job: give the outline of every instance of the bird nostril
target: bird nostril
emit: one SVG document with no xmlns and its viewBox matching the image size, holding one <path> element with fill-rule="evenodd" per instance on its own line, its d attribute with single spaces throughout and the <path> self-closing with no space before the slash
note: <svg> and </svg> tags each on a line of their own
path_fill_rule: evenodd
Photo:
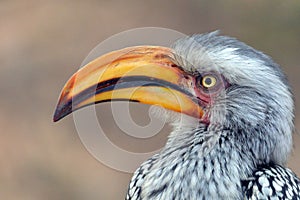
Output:
<svg viewBox="0 0 300 200">
<path fill-rule="evenodd" d="M 175 64 L 171 64 L 171 67 L 175 68 L 173 67 L 179 67 Z"/>
<path fill-rule="evenodd" d="M 184 75 L 185 80 L 186 79 L 190 79 L 190 77 L 188 75 Z"/>
</svg>

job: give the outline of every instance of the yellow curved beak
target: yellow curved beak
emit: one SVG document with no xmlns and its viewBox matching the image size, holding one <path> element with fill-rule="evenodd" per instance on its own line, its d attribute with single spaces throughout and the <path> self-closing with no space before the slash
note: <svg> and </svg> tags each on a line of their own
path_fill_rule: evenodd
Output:
<svg viewBox="0 0 300 200">
<path fill-rule="evenodd" d="M 132 101 L 154 105 L 158 105 L 171 110 L 189 115 L 198 118 L 203 117 L 203 110 L 198 100 L 193 94 L 193 77 L 189 75 L 174 63 L 174 56 L 171 49 L 157 46 L 139 46 L 137 47 L 131 47 L 112 52 L 97 58 L 76 72 L 67 82 L 62 90 L 54 115 L 53 120 L 57 121 L 74 111 L 83 107 L 96 103 L 119 100 L 120 101 Z"/>
</svg>

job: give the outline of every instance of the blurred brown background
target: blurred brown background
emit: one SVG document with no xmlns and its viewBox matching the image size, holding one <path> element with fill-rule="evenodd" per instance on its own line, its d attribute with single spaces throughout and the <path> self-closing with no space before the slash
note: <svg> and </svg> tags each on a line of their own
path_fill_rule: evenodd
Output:
<svg viewBox="0 0 300 200">
<path fill-rule="evenodd" d="M 220 29 L 222 33 L 233 36 L 272 56 L 284 69 L 293 87 L 296 101 L 296 128 L 300 128 L 300 93 L 297 89 L 300 84 L 299 54 L 300 50 L 300 1 L 283 1 L 277 0 L 261 1 L 257 0 L 233 1 L 139 1 L 73 1 L 69 0 L 55 1 L 38 1 L 30 0 L 26 1 L 2 0 L 0 6 L 0 123 L 1 130 L 0 137 L 0 199 L 16 200 L 84 199 L 88 200 L 105 199 L 123 199 L 127 189 L 127 184 L 132 174 L 115 171 L 103 165 L 91 156 L 80 142 L 71 115 L 58 123 L 52 123 L 52 116 L 60 90 L 72 73 L 76 71 L 85 57 L 97 44 L 113 34 L 132 28 L 150 26 L 170 28 L 188 34 L 205 32 Z M 300 138 L 298 132 L 295 136 L 294 150 L 288 165 L 300 176 Z M 107 120 L 107 124 L 113 135 L 115 141 L 118 137 L 118 129 L 112 124 L 111 120 Z M 105 110 L 109 112 L 108 105 L 99 105 Z M 147 148 L 152 149 L 146 141 L 143 145 L 148 144 Z M 161 146 L 166 139 L 161 139 Z"/>
</svg>

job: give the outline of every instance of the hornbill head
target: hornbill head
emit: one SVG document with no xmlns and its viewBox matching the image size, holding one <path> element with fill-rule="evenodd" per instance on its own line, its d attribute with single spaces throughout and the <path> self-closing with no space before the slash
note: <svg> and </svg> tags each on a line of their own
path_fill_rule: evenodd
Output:
<svg viewBox="0 0 300 200">
<path fill-rule="evenodd" d="M 143 46 L 131 47 L 109 53 L 94 60 L 82 68 L 71 77 L 62 90 L 54 116 L 54 121 L 57 121 L 74 111 L 91 104 L 119 100 L 126 100 L 160 106 L 170 110 L 169 115 L 187 117 L 186 124 L 173 123 L 175 128 L 171 134 L 166 147 L 174 148 L 194 142 L 198 134 L 209 133 L 207 152 L 213 149 L 221 137 L 232 142 L 231 148 L 237 148 L 242 151 L 249 152 L 250 160 L 255 164 L 271 162 L 281 164 L 285 163 L 291 149 L 293 124 L 293 101 L 287 81 L 279 66 L 269 57 L 262 53 L 235 39 L 213 33 L 194 35 L 182 38 L 175 42 L 170 48 L 155 46 Z"/>
</svg>

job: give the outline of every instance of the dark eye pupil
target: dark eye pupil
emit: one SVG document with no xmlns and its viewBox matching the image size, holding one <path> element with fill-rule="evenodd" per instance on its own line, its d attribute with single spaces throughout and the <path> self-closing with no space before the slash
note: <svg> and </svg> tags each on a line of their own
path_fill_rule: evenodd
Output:
<svg viewBox="0 0 300 200">
<path fill-rule="evenodd" d="M 212 79 L 210 78 L 206 78 L 204 81 L 206 85 L 211 85 L 212 83 Z"/>
</svg>

